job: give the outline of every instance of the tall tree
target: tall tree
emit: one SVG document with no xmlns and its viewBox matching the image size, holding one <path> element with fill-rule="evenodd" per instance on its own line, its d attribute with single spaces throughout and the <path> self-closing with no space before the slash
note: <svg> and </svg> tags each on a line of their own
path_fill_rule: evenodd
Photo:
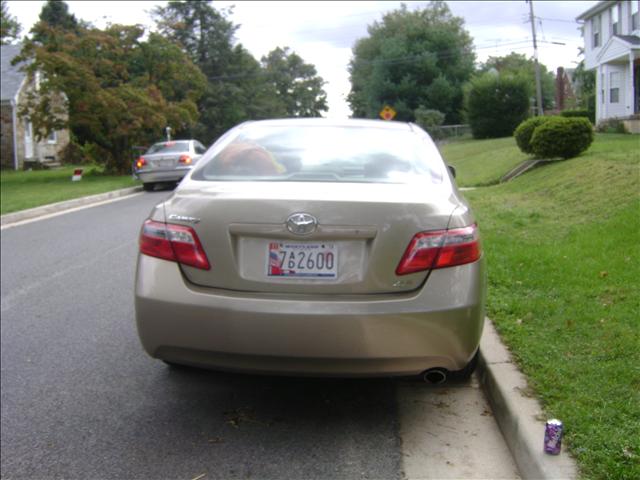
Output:
<svg viewBox="0 0 640 480">
<path fill-rule="evenodd" d="M 379 111 L 387 103 L 397 111 L 399 120 L 414 121 L 414 111 L 419 107 L 438 110 L 446 114 L 446 123 L 460 122 L 463 97 L 463 85 L 473 74 L 475 57 L 471 38 L 465 29 L 463 20 L 452 15 L 447 5 L 441 1 L 433 1 L 427 7 L 410 12 L 406 5 L 385 15 L 382 20 L 368 27 L 369 36 L 358 40 L 353 49 L 353 58 L 350 64 L 351 91 L 348 98 L 354 115 L 358 117 L 377 118 Z"/>
<path fill-rule="evenodd" d="M 510 54 L 502 57 L 490 57 L 479 69 L 481 74 L 488 72 L 494 69 L 501 75 L 506 75 L 522 77 L 530 87 L 531 93 L 535 92 L 535 63 L 533 58 L 528 58 L 523 54 L 512 52 Z M 548 71 L 545 65 L 539 63 L 542 92 L 542 103 L 545 110 L 550 109 L 554 106 L 555 98 L 555 77 L 553 73 Z"/>
<path fill-rule="evenodd" d="M 33 39 L 26 41 L 19 60 L 32 60 L 27 70 L 31 76 L 38 70 L 43 73 L 39 91 L 31 96 L 20 113 L 29 117 L 33 123 L 38 137 L 43 137 L 54 129 L 69 127 L 79 143 L 97 152 L 96 160 L 104 162 L 110 171 L 126 172 L 130 164 L 130 146 L 152 142 L 162 135 L 165 126 L 171 125 L 178 134 L 189 131 L 197 116 L 196 102 L 205 86 L 204 76 L 179 47 L 159 35 L 151 35 L 143 41 L 144 29 L 139 26 L 113 25 L 104 30 L 79 26 L 79 34 L 40 21 L 35 27 Z M 56 92 L 64 92 L 67 105 L 61 105 Z"/>
<path fill-rule="evenodd" d="M 323 89 L 324 81 L 317 73 L 315 66 L 305 63 L 301 57 L 287 47 L 283 48 L 278 47 L 262 58 L 262 63 L 269 80 L 274 86 L 285 108 L 286 115 L 292 117 L 317 117 L 328 110 L 326 93 Z"/>
<path fill-rule="evenodd" d="M 206 143 L 210 143 L 226 130 L 248 116 L 244 95 L 251 92 L 244 87 L 247 80 L 258 76 L 256 70 L 260 66 L 242 46 L 233 47 L 234 34 L 237 28 L 225 17 L 225 13 L 217 11 L 207 2 L 189 0 L 184 2 L 171 1 L 164 7 L 156 7 L 153 13 L 160 33 L 180 45 L 206 76 L 208 83 L 198 105 L 201 114 L 199 122 L 194 129 L 195 135 Z"/>
<path fill-rule="evenodd" d="M 8 4 L 6 0 L 1 0 L 0 5 L 0 44 L 8 44 L 18 39 L 19 34 L 22 29 L 16 18 L 11 15 L 8 10 Z"/>
<path fill-rule="evenodd" d="M 154 11 L 157 27 L 164 36 L 178 43 L 206 75 L 208 82 L 207 87 L 198 104 L 201 115 L 196 130 L 198 138 L 206 142 L 211 142 L 231 127 L 245 120 L 278 117 L 290 115 L 317 115 L 326 108 L 325 94 L 322 90 L 323 80 L 316 75 L 315 68 L 311 65 L 305 64 L 299 56 L 282 49 L 265 58 L 262 65 L 240 44 L 234 46 L 234 34 L 238 27 L 226 18 L 227 12 L 218 11 L 207 2 L 190 0 L 183 2 L 170 1 L 165 7 L 157 7 Z M 277 85 L 289 85 L 295 93 L 286 92 Z M 311 89 L 308 93 L 299 91 L 303 88 Z"/>
</svg>

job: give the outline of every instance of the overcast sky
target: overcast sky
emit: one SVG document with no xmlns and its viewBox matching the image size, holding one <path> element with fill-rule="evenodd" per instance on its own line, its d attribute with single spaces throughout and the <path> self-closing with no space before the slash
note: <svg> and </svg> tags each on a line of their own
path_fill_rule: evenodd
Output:
<svg viewBox="0 0 640 480">
<path fill-rule="evenodd" d="M 380 19 L 384 13 L 399 7 L 402 2 L 390 1 L 293 2 L 289 1 L 216 1 L 212 3 L 217 9 L 235 5 L 229 19 L 240 26 L 235 37 L 258 59 L 277 46 L 288 46 L 316 68 L 326 82 L 325 88 L 329 98 L 329 117 L 345 117 L 351 113 L 345 98 L 350 88 L 347 67 L 355 40 L 367 35 L 367 26 Z M 492 56 L 503 56 L 513 51 L 533 56 L 531 25 L 528 21 L 529 5 L 523 0 L 509 1 L 451 1 L 447 2 L 454 15 L 462 17 L 475 45 L 477 60 L 481 62 Z M 594 1 L 534 1 L 540 61 L 554 72 L 559 65 L 572 69 L 579 60 L 578 49 L 583 43 L 575 18 L 598 2 Z M 102 28 L 107 22 L 127 24 L 139 23 L 150 28 L 154 25 L 148 13 L 155 5 L 163 5 L 167 2 L 147 1 L 67 1 L 71 13 Z M 8 1 L 9 12 L 19 20 L 25 35 L 38 18 L 44 1 Z M 429 2 L 405 2 L 411 10 L 424 7 Z"/>
</svg>

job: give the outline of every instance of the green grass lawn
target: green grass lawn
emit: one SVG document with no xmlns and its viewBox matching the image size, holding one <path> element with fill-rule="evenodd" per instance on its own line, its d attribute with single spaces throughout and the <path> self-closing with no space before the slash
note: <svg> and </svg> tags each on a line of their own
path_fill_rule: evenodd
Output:
<svg viewBox="0 0 640 480">
<path fill-rule="evenodd" d="M 468 140 L 456 141 L 443 145 L 440 149 L 445 161 L 457 169 L 457 184 L 462 187 L 491 185 L 498 183 L 501 177 L 524 161 L 530 158 L 517 149 L 514 137 L 486 140 Z"/>
<path fill-rule="evenodd" d="M 31 171 L 7 171 L 3 170 L 0 174 L 0 213 L 4 214 L 52 203 L 94 194 L 102 193 L 123 188 L 139 185 L 139 181 L 133 179 L 131 175 L 119 176 L 109 176 L 101 174 L 98 167 L 80 167 L 66 166 L 60 169 Z M 82 181 L 72 182 L 71 178 L 74 168 L 84 168 Z"/>
<path fill-rule="evenodd" d="M 639 479 L 640 473 L 640 139 L 637 135 L 599 135 L 589 150 L 577 158 L 548 165 L 534 170 L 507 183 L 465 192 L 478 218 L 488 263 L 489 280 L 488 313 L 542 402 L 549 417 L 557 417 L 565 423 L 567 445 L 579 462 L 582 479 Z M 512 139 L 499 139 L 451 146 L 459 161 L 460 177 L 479 183 L 490 177 L 479 173 L 477 162 L 493 173 L 506 166 L 504 159 L 492 158 L 495 152 L 514 159 L 520 156 Z"/>
</svg>

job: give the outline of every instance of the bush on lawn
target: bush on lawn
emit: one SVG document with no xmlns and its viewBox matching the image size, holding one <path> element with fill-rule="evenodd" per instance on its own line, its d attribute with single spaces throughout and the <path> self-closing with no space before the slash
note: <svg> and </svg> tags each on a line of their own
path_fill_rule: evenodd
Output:
<svg viewBox="0 0 640 480">
<path fill-rule="evenodd" d="M 566 159 L 574 157 L 587 150 L 594 138 L 593 127 L 587 118 L 574 118 L 552 117 L 536 128 L 534 130 L 531 140 L 531 147 L 535 156 L 539 158 L 561 158 Z"/>
<path fill-rule="evenodd" d="M 415 120 L 418 125 L 430 134 L 433 140 L 438 139 L 442 136 L 440 127 L 445 119 L 445 114 L 436 109 L 428 109 L 422 106 L 421 106 L 414 110 Z"/>
<path fill-rule="evenodd" d="M 497 75 L 488 73 L 472 80 L 465 90 L 465 107 L 468 120 L 474 138 L 495 138 L 511 136 L 516 128 L 528 115 L 529 106 L 530 88 L 526 79 L 521 77 L 506 75 Z"/>
<path fill-rule="evenodd" d="M 572 110 L 565 110 L 559 113 L 563 117 L 569 118 L 580 117 L 584 117 L 590 119 L 590 112 L 587 110 L 576 109 Z"/>
<path fill-rule="evenodd" d="M 522 152 L 528 154 L 532 154 L 533 152 L 531 145 L 531 140 L 533 133 L 536 128 L 544 123 L 549 119 L 554 117 L 537 116 L 528 119 L 521 123 L 515 130 L 514 135 L 517 145 Z"/>
</svg>

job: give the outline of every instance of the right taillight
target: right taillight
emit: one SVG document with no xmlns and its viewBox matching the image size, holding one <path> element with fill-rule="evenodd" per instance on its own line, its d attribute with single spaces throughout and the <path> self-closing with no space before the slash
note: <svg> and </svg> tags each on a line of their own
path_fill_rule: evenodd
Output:
<svg viewBox="0 0 640 480">
<path fill-rule="evenodd" d="M 210 270 L 210 264 L 200 242 L 196 233 L 192 228 L 181 225 L 167 224 L 150 220 L 147 220 L 143 225 L 140 237 L 140 253 L 159 258 L 206 270 Z"/>
<path fill-rule="evenodd" d="M 477 224 L 461 228 L 427 232 L 421 232 L 415 235 L 409 244 L 396 270 L 396 275 L 403 275 L 431 269 L 443 268 L 466 264 L 478 260 L 481 255 L 481 249 Z"/>
</svg>

